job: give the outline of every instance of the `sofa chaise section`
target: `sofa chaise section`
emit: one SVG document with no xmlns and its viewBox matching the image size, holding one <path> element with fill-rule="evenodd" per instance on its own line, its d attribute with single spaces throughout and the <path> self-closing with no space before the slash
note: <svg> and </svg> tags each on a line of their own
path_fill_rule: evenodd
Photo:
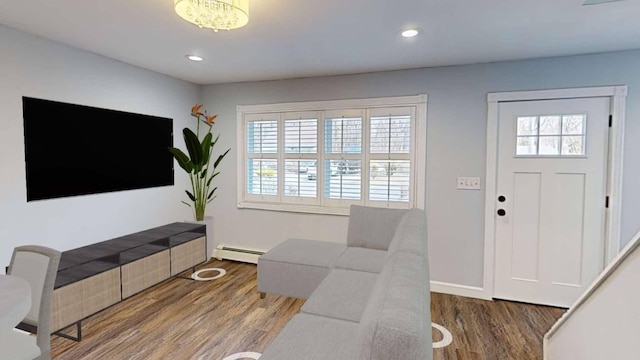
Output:
<svg viewBox="0 0 640 360">
<path fill-rule="evenodd" d="M 257 266 L 258 272 L 258 290 L 262 295 L 268 293 L 304 299 L 308 298 L 329 273 L 334 266 L 336 260 L 345 249 L 346 245 L 324 241 L 297 239 L 288 239 L 259 258 Z"/>
</svg>

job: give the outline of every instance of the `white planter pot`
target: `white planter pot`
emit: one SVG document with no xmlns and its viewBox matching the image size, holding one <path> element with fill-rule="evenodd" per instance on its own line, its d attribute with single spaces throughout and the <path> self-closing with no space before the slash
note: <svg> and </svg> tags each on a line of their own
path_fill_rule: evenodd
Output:
<svg viewBox="0 0 640 360">
<path fill-rule="evenodd" d="M 216 248 L 216 244 L 214 238 L 214 217 L 205 215 L 203 221 L 186 220 L 185 222 L 193 223 L 202 224 L 206 225 L 206 241 L 207 253 L 209 258 L 213 257 L 214 252 Z"/>
</svg>

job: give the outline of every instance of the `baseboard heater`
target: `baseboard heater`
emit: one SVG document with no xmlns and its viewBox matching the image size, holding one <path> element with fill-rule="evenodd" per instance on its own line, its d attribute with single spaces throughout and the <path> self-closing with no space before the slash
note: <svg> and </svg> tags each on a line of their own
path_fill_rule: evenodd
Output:
<svg viewBox="0 0 640 360">
<path fill-rule="evenodd" d="M 257 250 L 235 247 L 227 246 L 223 244 L 217 246 L 215 255 L 213 256 L 219 260 L 229 260 L 245 262 L 250 263 L 257 264 L 259 256 L 263 255 L 266 252 Z"/>
</svg>

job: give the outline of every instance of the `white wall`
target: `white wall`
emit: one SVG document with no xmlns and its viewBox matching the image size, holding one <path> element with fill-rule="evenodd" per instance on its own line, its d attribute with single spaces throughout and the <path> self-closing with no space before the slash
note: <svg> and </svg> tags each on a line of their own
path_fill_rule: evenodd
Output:
<svg viewBox="0 0 640 360">
<path fill-rule="evenodd" d="M 344 242 L 346 238 L 347 218 L 331 216 L 283 213 L 236 209 L 236 190 L 240 180 L 236 178 L 236 105 L 407 95 L 427 93 L 429 97 L 427 136 L 427 206 L 431 272 L 433 280 L 482 287 L 483 251 L 484 191 L 459 191 L 455 189 L 456 176 L 485 176 L 487 92 L 613 85 L 629 85 L 624 168 L 622 236 L 621 243 L 625 244 L 640 226 L 640 186 L 640 168 L 636 155 L 640 153 L 640 142 L 635 141 L 640 135 L 640 50 L 616 53 L 463 66 L 434 68 L 343 76 L 214 85 L 203 87 L 202 100 L 210 112 L 218 113 L 217 130 L 221 132 L 221 147 L 233 147 L 232 152 L 224 161 L 218 183 L 220 188 L 213 212 L 217 219 L 215 233 L 217 242 L 268 250 L 288 237 L 301 237 Z"/>
<path fill-rule="evenodd" d="M 22 96 L 26 96 L 173 118 L 175 135 L 192 119 L 189 115 L 191 106 L 198 100 L 199 87 L 188 83 L 20 32 L 0 25 L 0 266 L 8 265 L 13 247 L 28 244 L 40 244 L 63 250 L 74 248 L 175 221 L 182 221 L 190 216 L 188 208 L 180 203 L 187 184 L 186 178 L 176 165 L 176 186 L 30 202 L 26 201 L 22 106 Z M 86 126 L 88 136 L 93 132 L 100 131 L 101 124 L 88 121 Z M 182 147 L 181 136 L 176 136 L 173 143 Z M 62 121 L 54 118 L 41 121 Z"/>
<path fill-rule="evenodd" d="M 610 359 L 623 360 L 635 360 L 639 358 L 637 340 L 640 333 L 640 289 L 637 285 L 640 268 L 640 232 L 635 239 L 594 283 L 591 287 L 552 328 L 544 339 L 544 360 L 562 360 L 569 359 L 592 360 Z"/>
</svg>

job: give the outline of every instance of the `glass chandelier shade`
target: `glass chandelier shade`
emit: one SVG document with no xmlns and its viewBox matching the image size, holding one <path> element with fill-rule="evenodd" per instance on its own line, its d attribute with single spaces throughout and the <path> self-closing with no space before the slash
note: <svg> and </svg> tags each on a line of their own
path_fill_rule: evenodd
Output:
<svg viewBox="0 0 640 360">
<path fill-rule="evenodd" d="M 174 8 L 176 12 L 181 18 L 202 28 L 210 28 L 217 32 L 219 30 L 228 30 L 240 28 L 244 26 L 248 23 L 249 17 L 248 0 L 174 0 Z"/>
</svg>

